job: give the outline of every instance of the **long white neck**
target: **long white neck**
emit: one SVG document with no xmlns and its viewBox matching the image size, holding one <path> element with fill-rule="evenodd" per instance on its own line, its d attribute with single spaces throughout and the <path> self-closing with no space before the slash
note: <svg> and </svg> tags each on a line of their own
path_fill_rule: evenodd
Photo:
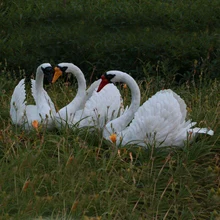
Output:
<svg viewBox="0 0 220 220">
<path fill-rule="evenodd" d="M 75 98 L 78 97 L 83 98 L 81 97 L 85 97 L 86 91 L 86 81 L 84 75 L 80 69 L 77 66 L 71 65 L 69 67 L 71 73 L 76 77 L 78 85 L 77 93 Z"/>
<path fill-rule="evenodd" d="M 36 92 L 36 99 L 38 103 L 39 103 L 43 95 L 43 84 L 44 74 L 40 72 L 40 70 L 38 67 L 36 74 L 35 86 Z"/>
<path fill-rule="evenodd" d="M 79 110 L 82 105 L 83 102 L 85 102 L 86 92 L 86 81 L 84 75 L 80 69 L 76 66 L 72 64 L 68 64 L 68 72 L 72 73 L 76 78 L 77 79 L 78 87 L 76 95 L 74 99 L 66 106 L 59 111 L 64 111 L 65 108 L 65 114 L 73 114 L 78 110 Z"/>
<path fill-rule="evenodd" d="M 107 123 L 106 128 L 104 131 L 104 136 L 109 136 L 109 134 L 116 133 L 117 133 L 125 129 L 130 122 L 133 118 L 135 113 L 138 109 L 140 105 L 140 91 L 138 86 L 136 82 L 132 77 L 125 73 L 124 72 L 121 78 L 121 82 L 123 82 L 127 84 L 131 91 L 131 104 L 127 111 L 124 114 L 117 118 Z"/>
</svg>

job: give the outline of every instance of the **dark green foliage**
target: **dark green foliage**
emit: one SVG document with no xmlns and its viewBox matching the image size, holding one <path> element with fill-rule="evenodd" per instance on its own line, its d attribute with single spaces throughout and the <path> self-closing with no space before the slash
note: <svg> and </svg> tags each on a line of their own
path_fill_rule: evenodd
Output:
<svg viewBox="0 0 220 220">
<path fill-rule="evenodd" d="M 185 81 L 203 72 L 210 77 L 219 77 L 220 36 L 220 18 L 219 10 L 220 4 L 218 0 L 211 1 L 203 0 L 169 1 L 145 0 L 141 1 L 133 0 L 110 1 L 104 0 L 45 1 L 21 0 L 8 1 L 2 0 L 0 7 L 1 38 L 0 43 L 1 61 L 7 60 L 9 69 L 25 68 L 29 75 L 35 71 L 36 66 L 43 62 L 50 62 L 54 64 L 61 62 L 72 62 L 79 66 L 87 76 L 94 70 L 97 75 L 106 70 L 115 69 L 132 72 L 136 78 L 143 78 L 145 75 L 142 69 L 142 63 L 149 63 L 152 67 L 151 75 L 156 74 L 156 67 L 158 62 L 167 64 L 171 73 L 180 74 L 176 79 Z"/>
</svg>

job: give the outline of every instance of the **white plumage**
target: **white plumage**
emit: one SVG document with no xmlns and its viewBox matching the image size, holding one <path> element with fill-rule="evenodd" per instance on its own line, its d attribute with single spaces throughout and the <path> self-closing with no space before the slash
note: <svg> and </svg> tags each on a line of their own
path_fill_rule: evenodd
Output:
<svg viewBox="0 0 220 220">
<path fill-rule="evenodd" d="M 186 121 L 187 113 L 185 101 L 178 95 L 170 89 L 159 91 L 148 100 L 140 107 L 140 91 L 138 86 L 134 79 L 126 73 L 119 71 L 109 71 L 104 75 L 102 77 L 102 81 L 99 87 L 98 91 L 101 91 L 104 86 L 110 82 L 125 82 L 131 90 L 132 98 L 131 104 L 128 110 L 120 117 L 109 122 L 105 127 L 103 134 L 104 138 L 108 140 L 113 140 L 110 135 L 115 134 L 115 138 L 116 145 L 136 144 L 141 146 L 154 145 L 157 147 L 170 146 L 184 146 L 184 141 L 188 140 L 190 141 L 199 133 L 205 133 L 211 135 L 215 134 L 213 131 L 206 128 L 191 128 L 197 123 L 190 120 Z"/>
<path fill-rule="evenodd" d="M 10 105 L 10 115 L 13 123 L 23 127 L 23 128 L 28 130 L 33 128 L 32 122 L 36 120 L 40 124 L 44 124 L 48 129 L 52 129 L 54 126 L 53 119 L 53 115 L 56 111 L 52 101 L 47 93 L 43 88 L 43 84 L 44 74 L 48 77 L 52 78 L 53 72 L 52 66 L 48 62 L 40 65 L 37 69 L 36 74 L 36 80 L 31 80 L 32 89 L 32 94 L 35 101 L 36 105 L 27 105 L 26 99 L 25 82 L 23 78 L 15 88 L 12 95 Z"/>
<path fill-rule="evenodd" d="M 103 92 L 97 93 L 96 90 L 101 81 L 99 80 L 93 83 L 86 92 L 86 82 L 84 76 L 82 72 L 78 67 L 71 63 L 61 63 L 55 68 L 55 72 L 53 82 L 57 80 L 59 76 L 66 72 L 72 73 L 77 79 L 78 84 L 78 88 L 77 93 L 74 99 L 67 105 L 58 111 L 56 115 L 56 123 L 58 128 L 65 126 L 67 124 L 72 127 L 73 126 L 83 127 L 90 126 L 103 127 L 109 121 L 117 117 L 120 109 L 121 103 L 121 97 L 118 89 L 113 85 L 109 85 L 101 91 Z"/>
</svg>

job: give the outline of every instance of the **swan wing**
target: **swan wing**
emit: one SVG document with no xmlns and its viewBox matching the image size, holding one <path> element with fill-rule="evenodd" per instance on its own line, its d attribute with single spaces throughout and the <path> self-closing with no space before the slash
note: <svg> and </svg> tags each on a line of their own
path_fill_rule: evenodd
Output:
<svg viewBox="0 0 220 220">
<path fill-rule="evenodd" d="M 10 105 L 10 115 L 13 123 L 16 124 L 21 125 L 23 122 L 24 113 L 26 109 L 26 103 L 25 98 L 26 100 L 25 82 L 24 79 L 22 79 L 15 88 L 12 95 Z"/>
<path fill-rule="evenodd" d="M 121 96 L 119 91 L 116 86 L 112 84 L 109 84 L 103 88 L 100 92 L 96 92 L 96 88 L 92 95 L 86 103 L 84 108 L 83 111 L 77 111 L 76 116 L 75 114 L 76 119 L 74 119 L 75 122 L 80 120 L 80 127 L 89 126 L 93 126 L 104 127 L 105 124 L 109 121 L 117 117 L 120 109 L 121 103 Z"/>
<path fill-rule="evenodd" d="M 180 107 L 180 111 L 182 115 L 182 121 L 184 121 L 187 115 L 187 107 L 185 101 L 178 95 L 174 92 L 172 90 L 168 89 L 169 90 L 165 90 L 164 92 L 168 92 L 172 93 L 174 98 L 178 101 Z"/>
<path fill-rule="evenodd" d="M 93 94 L 94 91 L 97 90 L 98 87 L 101 82 L 101 79 L 97 80 L 90 85 L 90 86 L 86 91 L 86 100 L 90 99 L 90 98 Z"/>
<path fill-rule="evenodd" d="M 89 100 L 93 94 L 93 93 L 98 87 L 101 81 L 101 79 L 98 80 L 92 83 L 88 89 L 86 90 L 86 94 L 81 103 L 81 104 L 78 109 L 83 109 L 87 100 Z"/>
<path fill-rule="evenodd" d="M 157 143 L 158 146 L 168 146 L 173 145 L 177 146 L 181 146 L 185 143 L 183 141 L 187 139 L 187 133 L 188 129 L 194 125 L 190 120 L 188 121 L 183 120 L 184 110 L 184 104 L 178 96 L 171 90 L 163 90 L 158 92 L 143 104 L 138 110 L 135 114 L 134 118 L 131 123 L 129 127 L 124 130 L 121 135 L 123 136 L 123 142 L 126 143 L 133 141 L 136 143 L 140 143 L 140 145 L 153 144 Z"/>
<path fill-rule="evenodd" d="M 32 95 L 36 104 L 37 101 L 37 94 L 35 84 L 35 80 L 33 79 L 31 79 L 31 89 Z"/>
</svg>

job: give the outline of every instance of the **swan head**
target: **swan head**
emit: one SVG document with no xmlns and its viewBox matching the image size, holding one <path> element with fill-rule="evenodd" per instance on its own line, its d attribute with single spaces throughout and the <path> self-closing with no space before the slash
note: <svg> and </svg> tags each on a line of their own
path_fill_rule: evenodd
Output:
<svg viewBox="0 0 220 220">
<path fill-rule="evenodd" d="M 51 83 L 52 81 L 53 76 L 54 72 L 52 67 L 50 63 L 44 63 L 40 65 L 37 69 L 37 74 L 41 74 L 39 75 L 43 74 L 44 76 L 44 80 L 45 78 L 47 82 Z"/>
<path fill-rule="evenodd" d="M 76 76 L 77 75 L 82 75 L 82 73 L 80 69 L 75 65 L 73 63 L 69 63 L 63 62 L 64 63 L 60 63 L 54 68 L 55 74 L 54 72 L 54 76 L 52 80 L 52 83 L 56 82 L 59 77 L 66 73 L 72 73 Z"/>
<path fill-rule="evenodd" d="M 103 87 L 110 83 L 122 82 L 124 78 L 125 73 L 127 75 L 126 73 L 120 71 L 114 70 L 112 70 L 107 72 L 101 76 L 101 83 L 99 85 L 97 92 L 101 91 Z"/>
<path fill-rule="evenodd" d="M 54 69 L 55 72 L 54 73 L 53 80 L 52 78 L 52 83 L 56 82 L 58 78 L 64 74 L 68 69 L 68 64 L 66 63 L 61 63 L 57 65 Z"/>
</svg>

